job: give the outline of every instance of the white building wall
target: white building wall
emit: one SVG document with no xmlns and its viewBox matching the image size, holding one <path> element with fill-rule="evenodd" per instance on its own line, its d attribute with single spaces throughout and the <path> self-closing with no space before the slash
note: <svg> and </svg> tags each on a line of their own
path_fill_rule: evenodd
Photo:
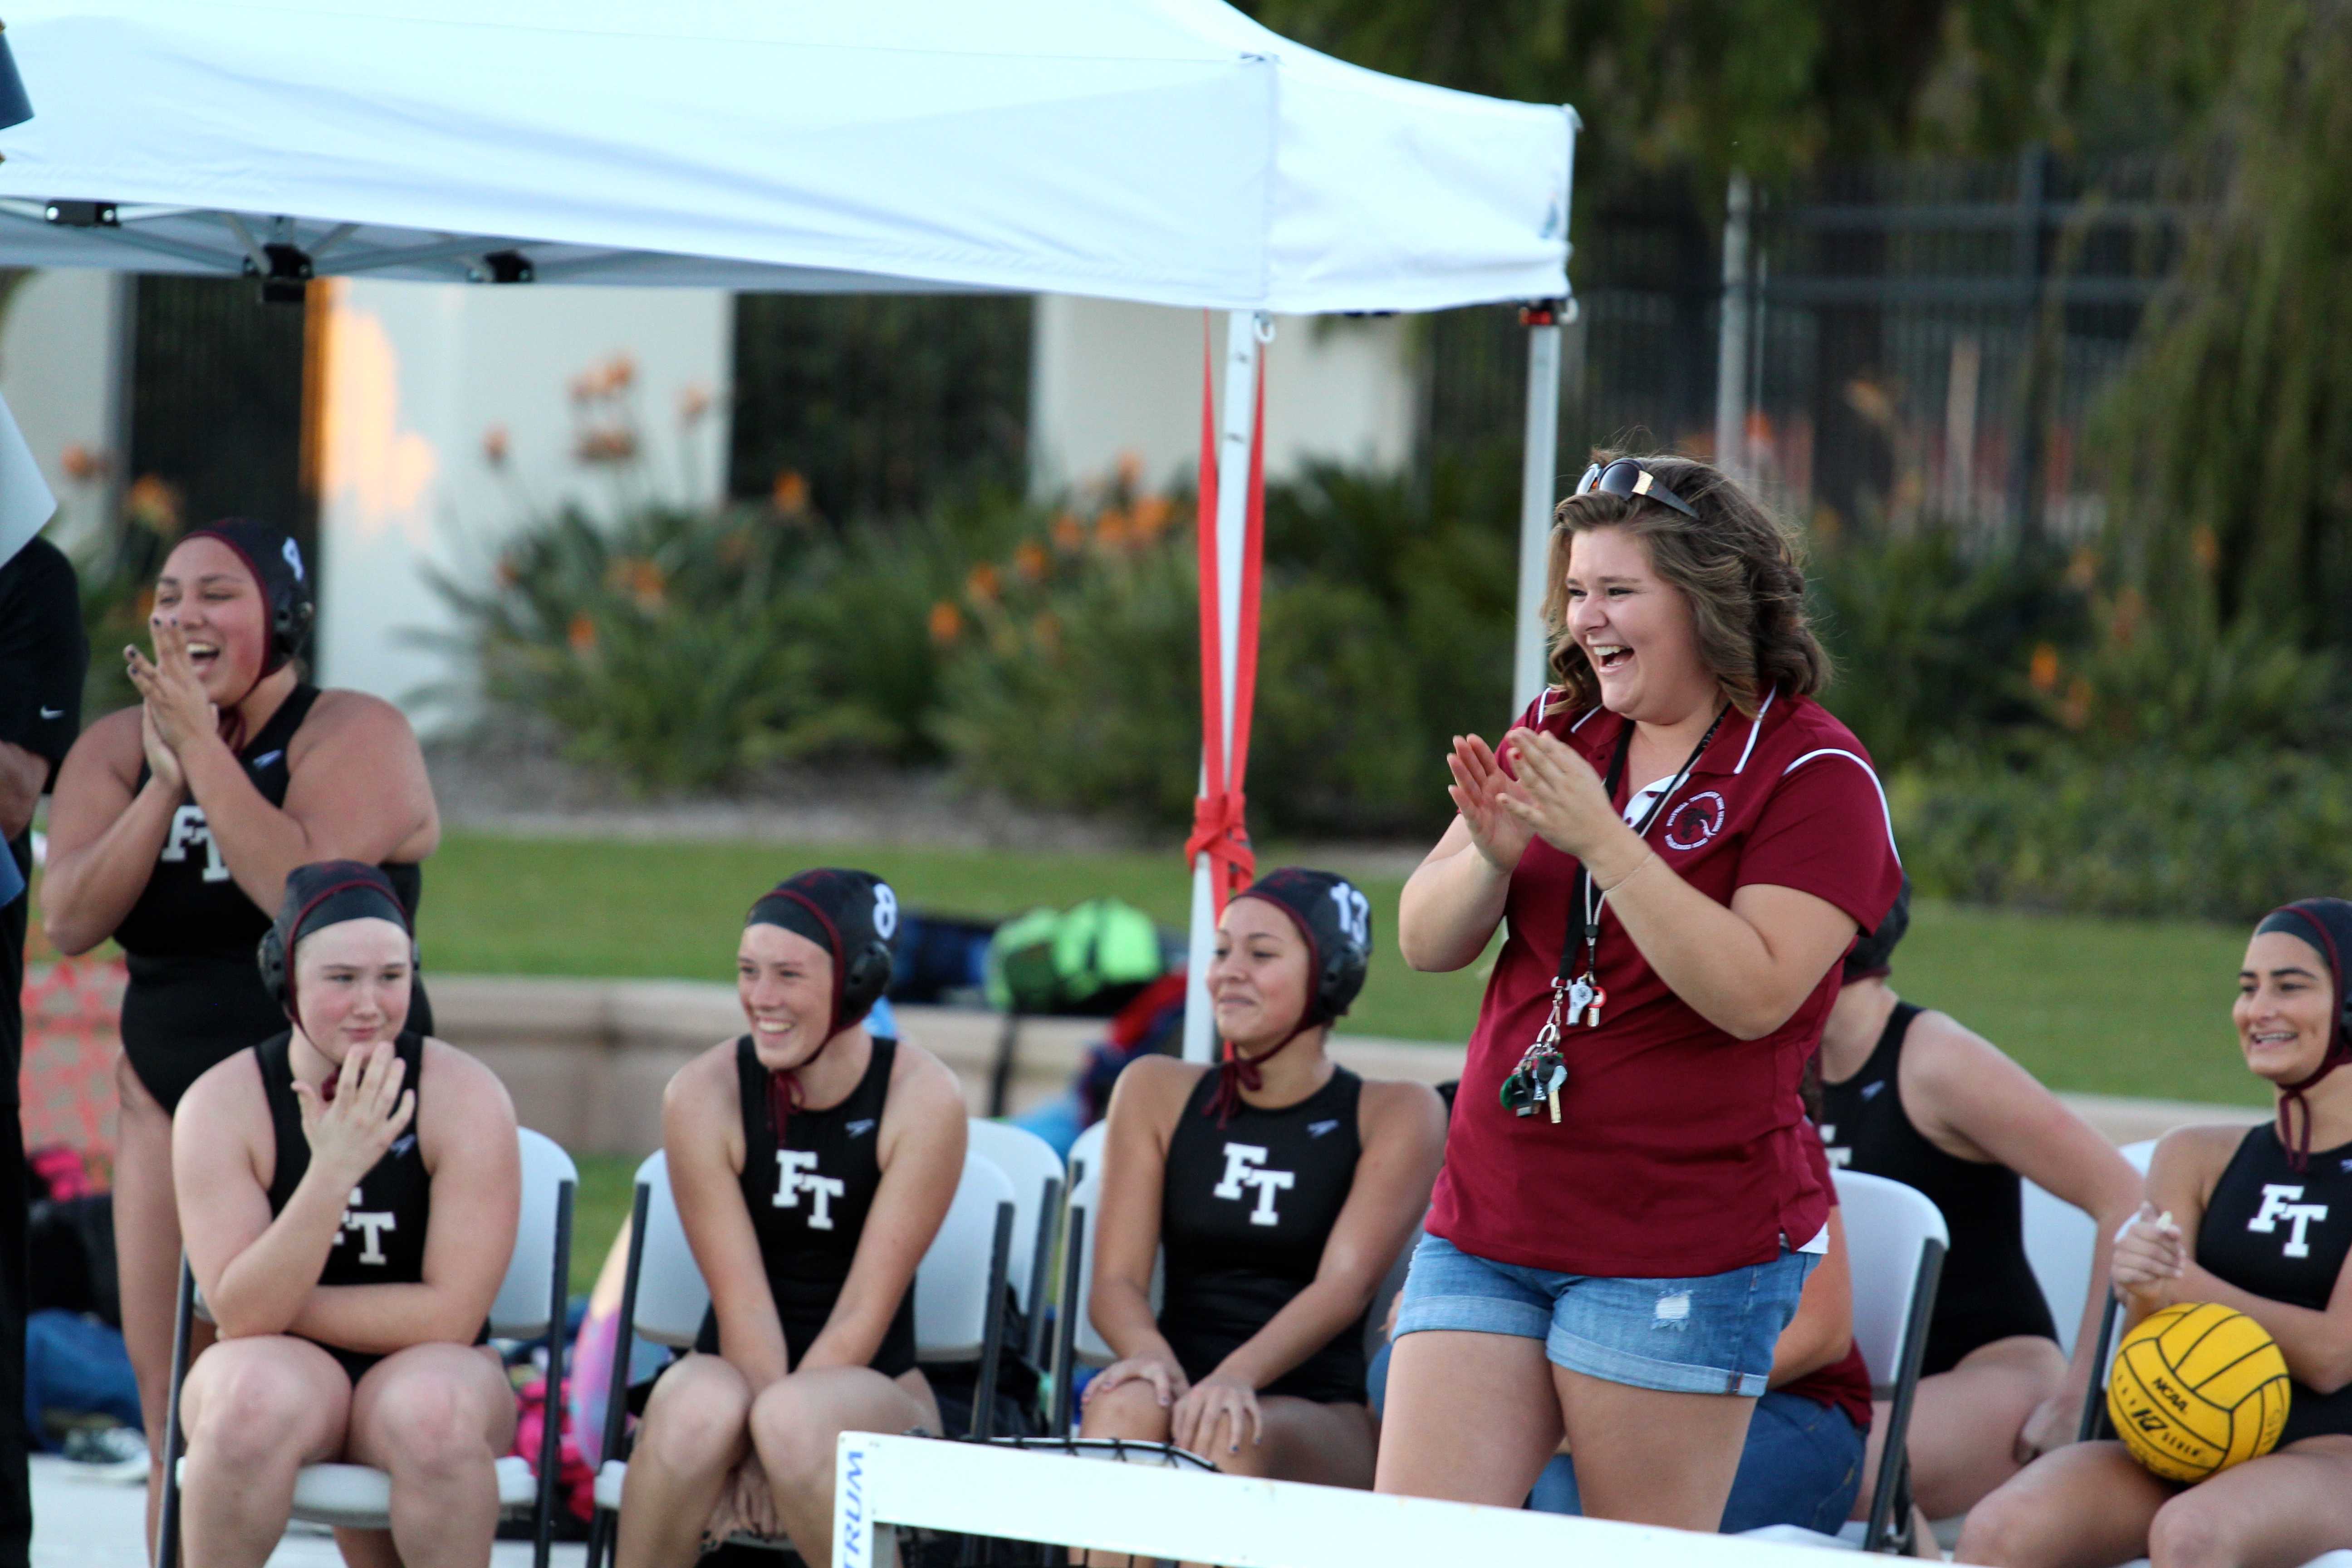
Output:
<svg viewBox="0 0 2352 1568">
<path fill-rule="evenodd" d="M 1040 495 L 1107 474 L 1126 453 L 1139 458 L 1149 483 L 1190 479 L 1198 456 L 1203 313 L 1196 311 L 1063 296 L 1039 296 L 1034 314 L 1030 482 Z M 1361 319 L 1280 317 L 1266 358 L 1266 472 L 1281 478 L 1313 458 L 1363 468 L 1399 470 L 1411 458 L 1416 397 L 1406 321 L 1401 318 Z M 1225 322 L 1221 312 L 1207 318 L 1216 343 L 1220 386 Z"/>
<path fill-rule="evenodd" d="M 118 483 L 123 456 L 114 449 L 127 436 L 116 400 L 117 374 L 129 328 L 126 308 L 129 279 L 98 270 L 58 269 L 34 272 L 14 290 L 0 325 L 0 388 L 59 507 L 60 517 L 50 524 L 50 534 L 70 551 L 84 530 L 108 512 L 112 485 Z M 103 469 L 97 478 L 78 477 L 67 460 L 71 450 L 85 454 Z"/>
<path fill-rule="evenodd" d="M 426 733 L 467 716 L 472 677 L 440 650 L 416 646 L 416 634 L 452 630 L 454 621 L 425 577 L 431 568 L 477 582 L 487 580 L 505 536 L 530 515 L 573 499 L 598 515 L 611 515 L 624 496 L 706 501 L 724 491 L 732 339 L 732 297 L 720 290 L 446 285 L 341 279 L 332 282 L 320 447 L 321 681 L 368 690 L 402 704 Z M 582 463 L 573 450 L 585 426 L 611 425 L 625 412 L 640 437 L 643 458 L 627 472 Z M 619 359 L 634 367 L 630 394 L 586 410 L 573 404 L 572 385 Z M 708 405 L 690 427 L 680 416 L 688 396 Z M 504 461 L 494 463 L 486 447 L 495 431 L 503 436 Z"/>
</svg>

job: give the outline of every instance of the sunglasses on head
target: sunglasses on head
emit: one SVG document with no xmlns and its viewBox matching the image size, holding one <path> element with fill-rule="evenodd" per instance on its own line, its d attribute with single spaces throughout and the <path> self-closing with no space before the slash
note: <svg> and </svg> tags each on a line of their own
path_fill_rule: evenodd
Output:
<svg viewBox="0 0 2352 1568">
<path fill-rule="evenodd" d="M 1594 491 L 1627 499 L 1642 499 L 1661 502 L 1696 521 L 1699 516 L 1689 504 L 1661 483 L 1636 459 L 1625 457 L 1605 464 L 1594 463 L 1585 471 L 1571 495 L 1577 498 Z"/>
</svg>

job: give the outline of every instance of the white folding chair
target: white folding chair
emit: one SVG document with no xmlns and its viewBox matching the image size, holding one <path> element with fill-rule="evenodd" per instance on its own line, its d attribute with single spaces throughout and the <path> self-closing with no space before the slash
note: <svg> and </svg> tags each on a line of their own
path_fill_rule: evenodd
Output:
<svg viewBox="0 0 2352 1568">
<path fill-rule="evenodd" d="M 948 1212 L 912 1282 L 918 1359 L 930 1363 L 980 1363 L 975 1399 L 975 1435 L 985 1436 L 992 1421 L 997 1358 L 1003 1343 L 1015 1194 L 1011 1180 L 987 1156 L 968 1148 L 962 1174 Z M 626 1373 L 635 1339 L 642 1337 L 680 1351 L 693 1348 L 709 1307 L 709 1293 L 688 1243 L 667 1173 L 666 1152 L 657 1152 L 640 1163 L 633 1203 L 629 1252 L 609 1380 L 602 1454 L 621 1456 L 627 1412 Z M 604 1460 L 595 1479 L 587 1568 L 610 1560 L 628 1462 L 615 1456 Z M 740 1543 L 785 1549 L 787 1542 L 742 1539 Z"/>
<path fill-rule="evenodd" d="M 520 1201 L 514 1250 L 488 1317 L 491 1335 L 518 1342 L 546 1338 L 550 1349 L 545 1414 L 537 1476 L 530 1460 L 519 1456 L 504 1456 L 495 1462 L 501 1515 L 534 1515 L 536 1568 L 548 1568 L 560 1455 L 560 1413 L 564 1407 L 564 1352 L 572 1207 L 577 1185 L 576 1166 L 562 1148 L 535 1131 L 520 1129 Z M 332 1463 L 305 1466 L 298 1472 L 290 1518 L 337 1528 L 380 1531 L 390 1528 L 391 1477 L 367 1466 Z M 202 1307 L 184 1256 L 166 1436 L 166 1489 L 160 1524 L 158 1561 L 168 1565 L 177 1562 L 182 1469 L 179 1397 L 186 1369 L 189 1331 Z"/>
<path fill-rule="evenodd" d="M 1772 1525 L 1744 1533 L 1759 1539 L 1874 1552 L 1906 1549 L 1912 1525 L 1906 1443 L 1908 1423 L 1948 1237 L 1944 1218 L 1933 1202 L 1908 1185 L 1842 1168 L 1833 1173 L 1851 1262 L 1854 1338 L 1874 1376 L 1875 1396 L 1891 1401 L 1882 1459 L 1868 1517 L 1831 1536 L 1789 1525 Z"/>
<path fill-rule="evenodd" d="M 1062 1211 L 1066 1182 L 1063 1162 L 1048 1142 L 1030 1131 L 1007 1122 L 975 1118 L 969 1123 L 970 1149 L 988 1157 L 1013 1181 L 1015 1212 L 1012 1248 L 1013 1289 L 1022 1316 L 1021 1353 L 1033 1368 L 1043 1364 L 1044 1300 Z"/>
<path fill-rule="evenodd" d="M 1069 1184 L 1074 1187 L 1090 1172 L 1098 1172 L 1103 1161 L 1103 1152 L 1108 1133 L 1107 1117 L 1083 1131 L 1071 1145 L 1066 1159 Z"/>
<path fill-rule="evenodd" d="M 1049 1425 L 1053 1435 L 1067 1434 L 1073 1412 L 1075 1370 L 1080 1364 L 1100 1369 L 1118 1358 L 1090 1321 L 1090 1304 L 1096 1235 L 1103 1181 L 1103 1163 L 1097 1139 L 1093 1159 L 1079 1174 L 1074 1163 L 1074 1183 L 1063 1230 L 1063 1274 L 1053 1373 L 1054 1408 Z M 1149 1300 L 1156 1312 L 1161 1302 L 1164 1287 L 1164 1249 L 1155 1259 Z"/>
</svg>

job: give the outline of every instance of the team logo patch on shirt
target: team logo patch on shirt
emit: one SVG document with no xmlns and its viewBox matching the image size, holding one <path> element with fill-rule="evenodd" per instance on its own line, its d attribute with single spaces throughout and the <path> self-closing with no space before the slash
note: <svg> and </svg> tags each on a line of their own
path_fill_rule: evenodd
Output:
<svg viewBox="0 0 2352 1568">
<path fill-rule="evenodd" d="M 283 756 L 284 752 L 280 749 L 269 752 L 253 759 L 250 765 L 256 769 L 267 768 Z"/>
<path fill-rule="evenodd" d="M 1244 1185 L 1256 1188 L 1256 1204 L 1248 1219 L 1253 1226 L 1273 1226 L 1280 1222 L 1275 1205 L 1275 1193 L 1295 1186 L 1296 1173 L 1263 1168 L 1270 1152 L 1265 1147 L 1227 1142 L 1223 1146 L 1225 1167 L 1223 1178 L 1212 1190 L 1214 1196 L 1228 1201 L 1243 1201 Z"/>
<path fill-rule="evenodd" d="M 1864 1086 L 1860 1091 L 1863 1099 L 1866 1101 L 1873 1099 L 1884 1089 L 1885 1080 L 1875 1080 Z"/>
<path fill-rule="evenodd" d="M 863 1136 L 873 1130 L 877 1124 L 876 1119 L 858 1119 L 846 1123 L 845 1130 L 847 1136 L 854 1139 Z"/>
<path fill-rule="evenodd" d="M 2284 1257 L 2300 1258 L 2311 1256 L 2305 1231 L 2311 1224 L 2326 1220 L 2330 1205 L 2298 1202 L 2305 1189 L 2302 1184 L 2264 1184 L 2261 1205 L 2255 1216 L 2249 1221 L 2246 1228 L 2252 1233 L 2275 1234 L 2282 1221 L 2290 1227 L 2289 1236 L 2282 1249 Z"/>
<path fill-rule="evenodd" d="M 1690 796 L 1675 806 L 1666 818 L 1663 840 L 1667 847 L 1681 852 L 1694 850 L 1709 842 L 1723 827 L 1727 808 L 1723 795 L 1710 789 Z"/>
<path fill-rule="evenodd" d="M 1309 1123 L 1306 1129 L 1310 1137 L 1319 1138 L 1328 1134 L 1340 1125 L 1339 1119 L 1328 1119 Z"/>
<path fill-rule="evenodd" d="M 772 1201 L 774 1207 L 799 1209 L 803 1192 L 810 1197 L 806 1225 L 811 1229 L 834 1230 L 829 1204 L 845 1194 L 845 1181 L 816 1174 L 817 1152 L 811 1151 L 778 1149 L 779 1186 Z"/>
</svg>

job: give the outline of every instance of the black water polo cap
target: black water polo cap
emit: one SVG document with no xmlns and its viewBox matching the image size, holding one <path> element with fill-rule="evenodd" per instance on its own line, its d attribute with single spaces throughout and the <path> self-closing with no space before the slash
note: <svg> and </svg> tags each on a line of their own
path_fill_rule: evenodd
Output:
<svg viewBox="0 0 2352 1568">
<path fill-rule="evenodd" d="M 752 905 L 744 924 L 767 923 L 791 931 L 824 948 L 834 962 L 834 1016 L 827 1037 L 860 1022 L 887 990 L 892 972 L 891 940 L 898 929 L 898 907 L 895 890 L 878 876 L 855 869 L 820 868 L 803 871 L 777 885 Z"/>
<path fill-rule="evenodd" d="M 1326 1024 L 1344 1016 L 1362 988 L 1369 968 L 1371 938 L 1369 900 L 1354 884 L 1335 874 L 1306 868 L 1285 867 L 1258 879 L 1234 897 L 1258 899 L 1276 905 L 1289 916 L 1308 944 L 1312 989 L 1302 1029 Z"/>
<path fill-rule="evenodd" d="M 292 1018 L 291 959 L 302 938 L 331 925 L 352 920 L 373 919 L 388 920 L 411 934 L 411 964 L 415 963 L 413 927 L 389 877 L 378 867 L 349 860 L 330 860 L 300 866 L 289 874 L 278 913 L 258 943 L 257 961 L 263 985 Z"/>
<path fill-rule="evenodd" d="M 1906 874 L 1893 905 L 1876 929 L 1859 937 L 1844 960 L 1842 984 L 1850 984 L 1867 979 L 1883 977 L 1890 973 L 1892 952 L 1906 932 L 1909 921 L 1912 885 Z"/>
<path fill-rule="evenodd" d="M 211 538 L 225 543 L 240 556 L 257 582 L 268 610 L 269 638 L 261 674 L 272 674 L 299 654 L 309 639 L 315 611 L 309 570 L 296 542 L 283 531 L 247 518 L 226 518 L 189 531 L 186 538 Z"/>
</svg>

